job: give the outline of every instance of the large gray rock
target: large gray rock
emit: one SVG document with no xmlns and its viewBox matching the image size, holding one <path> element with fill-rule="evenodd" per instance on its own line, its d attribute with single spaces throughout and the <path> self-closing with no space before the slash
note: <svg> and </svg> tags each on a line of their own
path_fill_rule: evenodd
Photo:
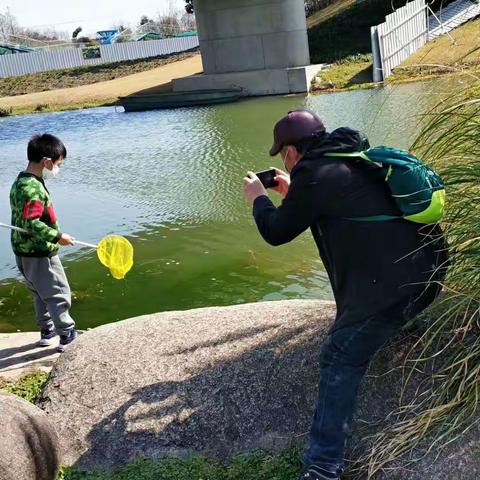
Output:
<svg viewBox="0 0 480 480">
<path fill-rule="evenodd" d="M 62 355 L 52 372 L 40 405 L 53 419 L 65 447 L 66 462 L 88 469 L 117 467 L 136 457 L 156 457 L 168 454 L 187 454 L 194 452 L 224 458 L 236 452 L 259 447 L 284 446 L 292 436 L 306 434 L 315 402 L 319 346 L 327 326 L 335 314 L 332 303 L 289 301 L 261 303 L 220 308 L 210 308 L 145 316 L 99 327 L 81 336 L 73 347 Z"/>
<path fill-rule="evenodd" d="M 0 391 L 0 423 L 1 427 L 0 442 L 0 480 L 55 480 L 60 464 L 60 450 L 58 436 L 51 422 L 44 412 L 30 403 L 16 396 Z"/>
<path fill-rule="evenodd" d="M 316 401 L 319 369 L 318 361 L 320 345 L 335 314 L 333 303 L 315 301 L 281 301 L 150 315 L 99 327 L 82 336 L 60 359 L 50 377 L 41 404 L 54 421 L 65 448 L 66 462 L 88 470 L 118 467 L 136 458 L 197 453 L 224 460 L 233 454 L 257 448 L 281 449 L 292 442 L 305 443 Z M 358 413 L 351 444 L 355 454 L 366 445 L 364 438 L 381 427 L 387 413 L 397 406 L 401 385 L 399 372 L 379 376 L 401 362 L 404 347 L 400 344 L 381 352 L 376 358 L 360 394 Z M 448 480 L 455 478 L 467 480 L 480 478 L 480 471 L 474 453 L 475 439 L 460 452 L 454 444 L 446 457 L 432 463 L 432 457 L 428 457 L 420 470 L 388 472 L 388 480 Z"/>
</svg>

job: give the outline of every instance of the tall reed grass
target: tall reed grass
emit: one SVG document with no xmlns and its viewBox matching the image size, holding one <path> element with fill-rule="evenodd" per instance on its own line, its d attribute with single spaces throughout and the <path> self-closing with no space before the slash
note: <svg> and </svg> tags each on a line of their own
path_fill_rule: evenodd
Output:
<svg viewBox="0 0 480 480">
<path fill-rule="evenodd" d="M 480 422 L 480 170 L 480 90 L 478 86 L 470 86 L 461 93 L 441 102 L 424 116 L 424 125 L 411 150 L 428 163 L 434 166 L 444 179 L 447 187 L 447 212 L 443 227 L 449 243 L 450 266 L 442 297 L 429 313 L 428 318 L 414 340 L 403 364 L 404 381 L 401 405 L 389 420 L 389 427 L 370 440 L 372 446 L 353 470 L 353 478 L 374 478 L 392 469 L 409 466 L 414 468 L 414 463 L 429 454 L 434 456 L 446 446 L 466 433 Z"/>
</svg>

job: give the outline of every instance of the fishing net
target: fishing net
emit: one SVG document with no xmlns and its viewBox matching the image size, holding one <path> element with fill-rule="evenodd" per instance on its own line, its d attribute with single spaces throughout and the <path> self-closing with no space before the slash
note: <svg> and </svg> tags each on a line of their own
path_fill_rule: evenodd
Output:
<svg viewBox="0 0 480 480">
<path fill-rule="evenodd" d="M 109 268 L 114 279 L 123 279 L 133 266 L 133 248 L 130 242 L 124 237 L 116 235 L 109 235 L 101 240 L 97 248 L 97 254 L 99 259 L 102 264 Z"/>
</svg>

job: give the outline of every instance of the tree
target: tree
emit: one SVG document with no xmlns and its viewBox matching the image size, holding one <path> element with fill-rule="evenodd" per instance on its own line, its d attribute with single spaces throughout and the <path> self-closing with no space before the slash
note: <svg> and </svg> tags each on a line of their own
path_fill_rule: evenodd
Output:
<svg viewBox="0 0 480 480">
<path fill-rule="evenodd" d="M 22 28 L 22 34 L 30 39 L 42 41 L 46 42 L 51 41 L 60 40 L 60 39 L 64 40 L 68 38 L 68 34 L 65 32 L 60 32 L 60 33 L 53 29 L 41 31 L 38 31 L 27 28 Z"/>
<path fill-rule="evenodd" d="M 170 13 L 165 15 L 159 15 L 156 22 L 156 32 L 161 34 L 165 36 L 173 36 L 181 31 L 181 26 L 176 14 Z"/>
<path fill-rule="evenodd" d="M 149 20 L 148 16 L 144 15 L 143 14 L 140 20 L 140 24 L 141 26 L 152 23 L 154 21 L 150 19 Z"/>
<path fill-rule="evenodd" d="M 117 30 L 118 32 L 122 32 L 129 29 L 129 27 L 125 26 L 123 22 L 118 22 L 111 25 L 111 27 L 112 30 Z"/>
<path fill-rule="evenodd" d="M 111 26 L 112 31 L 113 30 L 117 30 L 118 31 L 120 35 L 116 37 L 115 41 L 116 43 L 120 43 L 127 42 L 133 40 L 134 34 L 134 32 L 131 27 L 126 24 L 123 22 L 117 22 Z"/>
<path fill-rule="evenodd" d="M 185 0 L 186 4 L 185 5 L 185 9 L 187 14 L 193 14 L 194 12 L 193 0 Z"/>
<path fill-rule="evenodd" d="M 195 16 L 185 12 L 186 13 L 183 13 L 180 19 L 180 21 L 181 27 L 183 31 L 191 31 L 196 30 L 196 21 Z"/>
<path fill-rule="evenodd" d="M 17 20 L 15 16 L 11 14 L 8 6 L 4 14 L 0 13 L 0 36 L 3 41 L 7 41 L 10 35 L 20 34 L 20 28 Z"/>
<path fill-rule="evenodd" d="M 159 14 L 154 20 L 145 15 L 141 17 L 140 22 L 137 28 L 137 36 L 151 32 L 167 37 L 176 35 L 179 33 L 196 29 L 195 17 L 187 14 L 177 7 L 173 1 L 170 1 L 168 9 L 165 13 Z"/>
<path fill-rule="evenodd" d="M 64 32 L 59 33 L 52 29 L 44 30 L 40 31 L 29 28 L 25 28 L 20 26 L 15 16 L 14 16 L 7 7 L 5 13 L 0 13 L 0 41 L 22 44 L 27 46 L 34 47 L 44 46 L 50 42 L 58 42 L 60 40 L 65 40 L 69 36 Z"/>
</svg>

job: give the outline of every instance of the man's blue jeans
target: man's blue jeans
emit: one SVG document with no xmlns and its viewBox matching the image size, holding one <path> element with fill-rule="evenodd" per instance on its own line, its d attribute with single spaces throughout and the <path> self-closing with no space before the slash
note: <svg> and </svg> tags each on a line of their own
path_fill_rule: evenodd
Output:
<svg viewBox="0 0 480 480">
<path fill-rule="evenodd" d="M 345 444 L 353 418 L 358 388 L 373 355 L 408 321 L 412 319 L 432 302 L 438 292 L 437 288 L 431 287 L 422 293 L 402 299 L 391 307 L 358 323 L 338 328 L 333 328 L 323 344 L 320 362 L 321 367 L 318 402 L 311 430 L 309 447 L 303 458 L 303 464 L 307 467 L 313 464 L 335 475 L 343 470 Z"/>
</svg>

